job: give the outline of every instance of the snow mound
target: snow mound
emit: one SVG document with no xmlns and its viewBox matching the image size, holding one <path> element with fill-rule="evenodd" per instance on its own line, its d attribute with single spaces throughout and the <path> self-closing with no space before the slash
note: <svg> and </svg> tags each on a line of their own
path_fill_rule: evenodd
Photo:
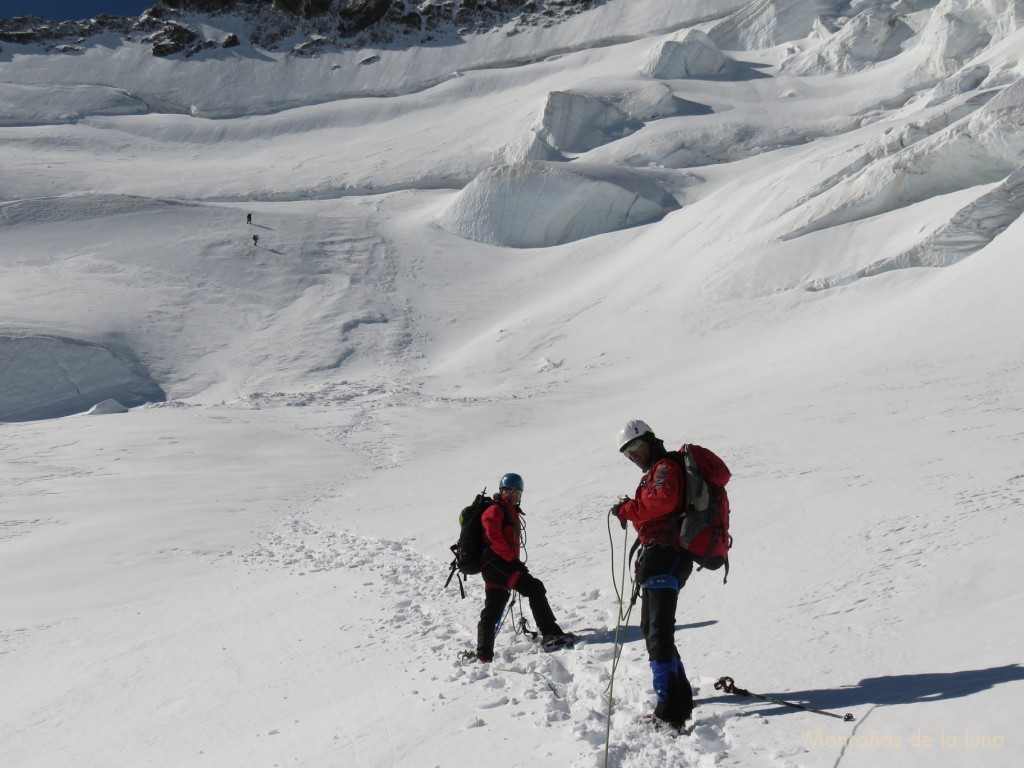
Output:
<svg viewBox="0 0 1024 768">
<path fill-rule="evenodd" d="M 734 120 L 727 116 L 715 122 L 691 121 L 667 121 L 651 124 L 642 132 L 588 153 L 586 160 L 590 162 L 625 165 L 636 168 L 648 167 L 680 169 L 734 162 L 785 146 L 803 145 L 811 139 L 820 128 L 796 121 L 790 124 L 758 125 L 745 120 Z M 692 115 L 712 114 L 711 109 L 691 102 L 690 107 Z"/>
<path fill-rule="evenodd" d="M 126 413 L 130 410 L 115 399 L 106 399 L 92 407 L 87 413 L 87 415 L 102 415 Z"/>
<path fill-rule="evenodd" d="M 930 11 L 922 11 L 920 4 L 875 4 L 848 18 L 816 19 L 807 37 L 819 40 L 785 61 L 781 69 L 799 74 L 848 73 L 891 58 L 906 50 L 917 49 L 921 51 L 921 62 L 910 79 L 927 83 L 951 75 L 981 51 L 1020 28 L 1020 12 L 1013 2 L 984 2 L 980 0 L 943 0 Z M 755 39 L 773 39 L 778 43 L 797 38 L 774 33 L 767 38 L 755 36 L 772 27 L 770 15 L 761 18 L 753 26 Z M 722 36 L 731 28 L 723 21 Z M 736 15 L 741 16 L 750 11 L 750 6 Z M 725 48 L 722 38 L 715 40 Z"/>
<path fill-rule="evenodd" d="M 935 196 L 1003 180 L 1024 163 L 1024 79 L 1006 88 L 976 112 L 945 129 L 902 150 L 871 163 L 858 172 L 837 183 L 805 207 L 809 221 L 795 228 L 787 237 L 795 237 L 815 231 L 863 219 L 910 205 Z"/>
<path fill-rule="evenodd" d="M 920 70 L 925 75 L 946 77 L 956 72 L 963 64 L 986 48 L 1003 39 L 1020 28 L 1020 12 L 1019 3 L 1002 0 L 991 2 L 984 0 L 942 0 L 927 17 L 927 21 L 914 38 L 915 46 L 925 52 L 927 58 Z"/>
<path fill-rule="evenodd" d="M 888 7 L 875 6 L 858 14 L 832 34 L 821 25 L 818 34 L 826 36 L 819 44 L 788 59 L 782 66 L 783 70 L 801 74 L 847 73 L 862 69 L 866 66 L 891 58 L 900 52 L 902 44 L 912 36 L 913 30 Z"/>
<path fill-rule="evenodd" d="M 880 260 L 851 274 L 816 280 L 805 286 L 807 290 L 818 291 L 848 284 L 860 279 L 895 270 L 922 267 L 937 268 L 951 266 L 976 252 L 990 243 L 1024 213 L 1024 169 L 1018 169 L 992 190 L 958 211 L 945 226 L 941 227 L 918 244 L 893 257 Z"/>
<path fill-rule="evenodd" d="M 11 422 L 61 417 L 85 411 L 104 399 L 116 399 L 130 407 L 165 400 L 164 391 L 129 353 L 99 344 L 74 339 L 44 336 L 0 336 L 0 421 Z"/>
<path fill-rule="evenodd" d="M 677 97 L 670 86 L 665 83 L 645 78 L 603 78 L 586 82 L 575 90 L 580 93 L 586 93 L 611 105 L 634 120 L 647 121 L 680 115 L 689 103 Z"/>
<path fill-rule="evenodd" d="M 148 111 L 147 104 L 118 88 L 92 85 L 38 85 L 7 83 L 0 83 L 0 126 L 55 124 L 74 122 L 91 115 L 120 115 L 141 114 Z"/>
<path fill-rule="evenodd" d="M 709 38 L 722 50 L 753 50 L 773 47 L 779 44 L 809 37 L 822 24 L 821 19 L 836 17 L 844 3 L 834 0 L 756 0 L 712 26 L 708 32 Z"/>
<path fill-rule="evenodd" d="M 510 247 L 548 247 L 653 221 L 678 208 L 678 202 L 657 183 L 640 172 L 600 166 L 527 161 L 489 168 L 482 172 L 435 217 L 435 223 L 447 231 L 469 240 Z"/>
<path fill-rule="evenodd" d="M 556 91 L 549 93 L 539 123 L 534 130 L 540 140 L 549 147 L 560 152 L 584 152 L 630 134 L 644 126 L 641 121 L 632 118 L 615 105 L 601 98 L 585 93 Z"/>
<path fill-rule="evenodd" d="M 653 80 L 636 78 L 607 79 L 603 78 L 583 83 L 571 92 L 549 93 L 541 114 L 529 133 L 501 148 L 500 155 L 507 164 L 528 160 L 549 161 L 563 161 L 568 159 L 562 151 L 574 153 L 605 145 L 630 135 L 645 122 L 692 112 L 694 105 L 676 96 L 667 84 Z"/>
<path fill-rule="evenodd" d="M 498 154 L 504 163 L 511 164 L 527 161 L 553 161 L 560 162 L 568 160 L 568 158 L 545 142 L 534 129 L 501 148 Z"/>
<path fill-rule="evenodd" d="M 978 65 L 968 67 L 940 82 L 934 89 L 931 97 L 925 107 L 938 106 L 957 96 L 976 90 L 989 76 L 990 68 L 985 65 Z"/>
<path fill-rule="evenodd" d="M 799 208 L 849 179 L 876 161 L 889 157 L 943 130 L 976 111 L 996 95 L 998 91 L 988 91 L 959 98 L 949 103 L 943 111 L 935 112 L 894 129 L 890 129 L 880 137 L 853 150 L 853 159 L 836 169 L 797 200 L 790 210 Z"/>
<path fill-rule="evenodd" d="M 641 67 L 641 73 L 657 79 L 679 79 L 695 77 L 708 77 L 726 74 L 732 68 L 732 61 L 724 55 L 705 33 L 695 29 L 688 29 L 675 39 L 663 41 L 654 48 L 645 64 Z"/>
</svg>

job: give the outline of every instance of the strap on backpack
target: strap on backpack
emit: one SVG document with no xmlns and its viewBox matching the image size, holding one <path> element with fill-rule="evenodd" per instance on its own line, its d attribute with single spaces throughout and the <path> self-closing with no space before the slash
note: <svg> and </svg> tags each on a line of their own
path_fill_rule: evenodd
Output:
<svg viewBox="0 0 1024 768">
<path fill-rule="evenodd" d="M 723 584 L 727 583 L 729 568 L 728 549 L 732 548 L 732 537 L 730 534 L 726 556 L 724 560 L 724 571 Z M 712 540 L 708 550 L 709 552 L 714 549 L 715 544 L 719 541 L 720 531 L 722 530 L 720 526 L 714 526 L 713 531 L 714 531 Z M 705 566 L 702 562 L 694 558 L 694 562 L 698 565 L 697 571 L 703 570 Z"/>
</svg>

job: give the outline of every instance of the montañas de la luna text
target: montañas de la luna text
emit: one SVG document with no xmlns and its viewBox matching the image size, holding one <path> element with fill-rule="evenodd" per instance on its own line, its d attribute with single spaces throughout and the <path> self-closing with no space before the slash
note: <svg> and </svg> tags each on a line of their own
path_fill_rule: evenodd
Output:
<svg viewBox="0 0 1024 768">
<path fill-rule="evenodd" d="M 919 729 L 910 736 L 875 732 L 864 734 L 825 734 L 820 729 L 813 731 L 809 730 L 805 732 L 804 747 L 808 749 L 847 747 L 857 749 L 875 749 L 879 750 L 908 748 L 915 749 L 955 750 L 960 749 L 985 750 L 998 750 L 1006 748 L 1006 737 L 1001 734 L 996 735 L 982 734 L 965 727 L 962 731 L 948 731 L 944 729 L 931 733 Z"/>
</svg>

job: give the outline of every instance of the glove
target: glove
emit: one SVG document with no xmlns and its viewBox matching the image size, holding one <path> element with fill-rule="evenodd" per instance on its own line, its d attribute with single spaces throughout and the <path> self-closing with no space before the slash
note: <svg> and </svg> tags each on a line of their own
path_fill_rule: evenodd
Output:
<svg viewBox="0 0 1024 768">
<path fill-rule="evenodd" d="M 623 505 L 628 501 L 628 497 L 622 496 L 617 502 L 610 507 L 609 513 L 618 519 L 622 529 L 625 530 L 627 526 L 627 522 L 624 518 L 620 517 L 620 511 Z"/>
</svg>

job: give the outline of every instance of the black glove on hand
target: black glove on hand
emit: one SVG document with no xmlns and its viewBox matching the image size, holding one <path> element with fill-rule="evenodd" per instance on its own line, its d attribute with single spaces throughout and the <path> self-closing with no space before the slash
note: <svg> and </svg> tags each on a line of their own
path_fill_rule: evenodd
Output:
<svg viewBox="0 0 1024 768">
<path fill-rule="evenodd" d="M 622 506 L 628 501 L 628 497 L 620 497 L 619 501 L 612 505 L 609 510 L 609 513 L 619 521 L 622 529 L 626 529 L 627 525 L 627 521 L 619 517 L 619 513 Z"/>
</svg>

